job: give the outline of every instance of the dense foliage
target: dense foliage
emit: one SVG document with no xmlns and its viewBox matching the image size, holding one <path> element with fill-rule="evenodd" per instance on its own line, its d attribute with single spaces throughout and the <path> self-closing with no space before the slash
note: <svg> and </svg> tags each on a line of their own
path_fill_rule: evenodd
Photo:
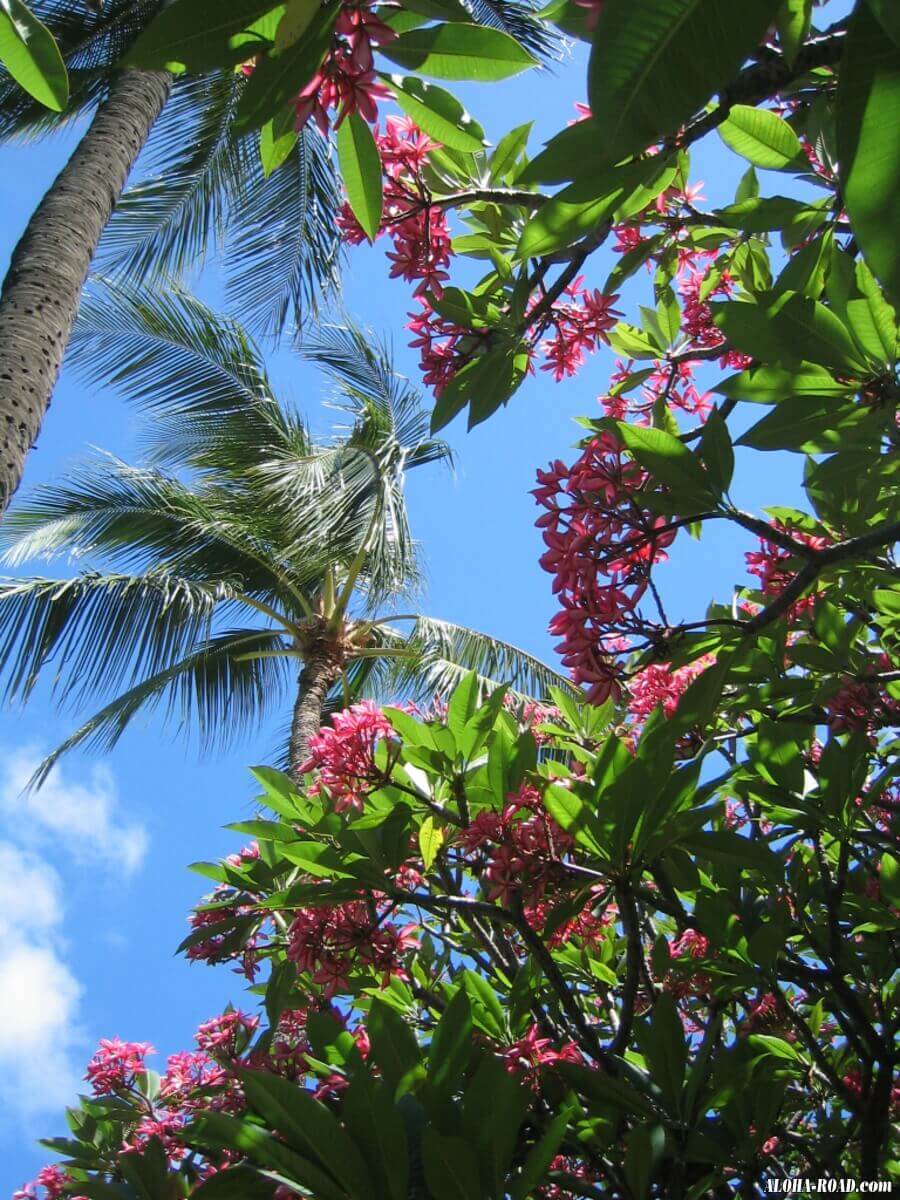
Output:
<svg viewBox="0 0 900 1200">
<path fill-rule="evenodd" d="M 335 140 L 347 201 L 336 220 L 348 244 L 387 235 L 391 273 L 415 285 L 414 339 L 435 397 L 434 430 L 467 409 L 470 426 L 490 417 L 537 367 L 563 380 L 604 342 L 621 358 L 572 459 L 539 471 L 535 497 L 559 610 L 552 627 L 584 703 L 559 690 L 527 704 L 469 676 L 429 711 L 354 705 L 320 731 L 293 778 L 259 768 L 264 817 L 235 827 L 256 842 L 227 861 L 199 868 L 217 883 L 183 948 L 194 959 L 237 962 L 263 1009 L 222 1013 L 156 1079 L 141 1045 L 105 1042 L 87 1070 L 93 1094 L 70 1114 L 71 1138 L 48 1143 L 68 1160 L 38 1177 L 47 1197 L 310 1196 L 326 1200 L 753 1196 L 786 1175 L 896 1179 L 897 934 L 900 882 L 894 826 L 898 804 L 897 400 L 900 30 L 894 5 L 863 0 L 825 27 L 812 0 L 561 0 L 517 30 L 487 27 L 452 0 L 404 4 L 233 3 L 175 0 L 131 47 L 130 65 L 202 70 L 244 64 L 236 129 L 257 130 L 267 172 L 311 123 Z M 481 128 L 448 91 L 418 78 L 498 80 L 534 65 L 540 23 L 592 42 L 586 96 L 572 124 L 530 158 L 526 125 L 486 149 Z M 716 602 L 681 619 L 668 615 L 657 568 L 714 521 L 744 540 L 749 580 L 722 581 Z M 795 456 L 804 507 L 745 512 L 733 498 L 735 472 L 764 479 L 773 451 Z M 748 164 L 732 203 L 708 209 L 690 167 L 691 146 L 714 135 Z M 618 257 L 608 278 L 591 280 L 592 254 L 611 243 Z M 487 272 L 464 289 L 463 257 Z M 375 123 L 388 99 L 405 114 Z M 416 75 L 378 71 L 381 56 Z"/>
<path fill-rule="evenodd" d="M 783 649 L 760 637 L 698 675 L 647 668 L 628 710 L 575 704 L 557 692 L 558 708 L 511 704 L 501 688 L 480 704 L 472 675 L 433 713 L 355 705 L 313 740 L 302 784 L 268 768 L 256 769 L 265 816 L 232 827 L 256 840 L 223 862 L 195 865 L 217 888 L 195 912 L 183 949 L 194 961 L 235 962 L 263 1003 L 262 1013 L 232 1009 L 199 1027 L 196 1049 L 172 1056 L 161 1079 L 146 1068 L 147 1047 L 104 1042 L 86 1072 L 94 1094 L 70 1113 L 71 1137 L 47 1143 L 69 1161 L 42 1178 L 50 1196 L 286 1195 L 285 1189 L 318 1197 L 436 1197 L 718 1195 L 785 1171 L 874 1175 L 888 1165 L 892 1108 L 890 978 L 899 878 L 884 832 L 898 798 L 888 751 L 868 706 L 858 720 L 847 703 L 823 732 L 778 685 Z M 794 645 L 830 653 L 810 627 Z"/>
</svg>

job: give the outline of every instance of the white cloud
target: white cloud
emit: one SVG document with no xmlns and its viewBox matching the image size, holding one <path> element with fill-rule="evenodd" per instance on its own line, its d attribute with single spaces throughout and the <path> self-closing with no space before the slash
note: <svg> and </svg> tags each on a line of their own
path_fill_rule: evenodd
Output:
<svg viewBox="0 0 900 1200">
<path fill-rule="evenodd" d="M 84 990 L 69 965 L 62 933 L 65 917 L 63 881 L 52 862 L 98 863 L 118 874 L 131 875 L 142 863 L 149 842 L 145 828 L 120 816 L 118 793 L 111 772 L 103 766 L 90 769 L 81 780 L 73 779 L 71 769 L 54 769 L 38 792 L 23 791 L 42 756 L 35 750 L 24 749 L 0 754 L 0 981 L 0 1102 L 22 1118 L 59 1109 L 74 1099 L 81 1086 L 83 1063 L 91 1045 L 82 1028 L 80 1008 Z"/>
<path fill-rule="evenodd" d="M 0 1096 L 23 1117 L 71 1102 L 78 1088 L 80 1072 L 75 1067 L 73 1051 L 82 1038 L 77 1026 L 77 1013 L 82 989 L 62 956 L 58 932 L 63 918 L 62 887 L 58 874 L 43 860 L 9 842 L 0 842 Z"/>
<path fill-rule="evenodd" d="M 5 760 L 0 777 L 0 807 L 21 826 L 21 836 L 29 841 L 46 840 L 48 835 L 63 839 L 67 852 L 82 861 L 102 861 L 130 874 L 140 866 L 148 846 L 147 832 L 142 826 L 117 819 L 118 796 L 112 773 L 104 765 L 95 765 L 87 772 L 85 782 L 76 782 L 58 766 L 53 769 L 40 789 L 26 791 L 27 785 L 43 756 L 31 748 L 11 753 Z"/>
</svg>

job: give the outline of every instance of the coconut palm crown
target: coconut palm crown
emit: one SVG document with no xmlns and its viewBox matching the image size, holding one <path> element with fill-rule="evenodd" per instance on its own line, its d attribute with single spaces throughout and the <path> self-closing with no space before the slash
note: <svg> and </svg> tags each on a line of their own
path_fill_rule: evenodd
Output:
<svg viewBox="0 0 900 1200">
<path fill-rule="evenodd" d="M 374 337 L 349 326 L 325 326 L 302 350 L 334 380 L 345 424 L 326 439 L 315 439 L 298 413 L 276 401 L 256 345 L 238 325 L 174 287 L 162 298 L 107 284 L 88 292 L 73 342 L 73 359 L 84 375 L 124 390 L 149 415 L 145 465 L 134 466 L 102 454 L 60 481 L 42 486 L 12 509 L 0 531 L 6 564 L 18 566 L 33 559 L 70 559 L 83 568 L 72 578 L 25 577 L 0 579 L 0 669 L 9 699 L 26 699 L 42 675 L 52 676 L 55 700 L 76 708 L 102 706 L 45 760 L 37 776 L 42 779 L 61 753 L 79 744 L 111 748 L 138 712 L 158 705 L 206 744 L 245 733 L 294 693 L 288 761 L 298 767 L 330 701 L 345 702 L 382 687 L 431 696 L 448 689 L 465 669 L 509 682 L 522 694 L 544 696 L 551 685 L 569 687 L 563 677 L 514 647 L 458 625 L 398 610 L 419 582 L 418 554 L 409 526 L 403 486 L 408 470 L 448 458 L 447 445 L 431 437 L 417 391 L 393 369 L 389 352 Z"/>
</svg>

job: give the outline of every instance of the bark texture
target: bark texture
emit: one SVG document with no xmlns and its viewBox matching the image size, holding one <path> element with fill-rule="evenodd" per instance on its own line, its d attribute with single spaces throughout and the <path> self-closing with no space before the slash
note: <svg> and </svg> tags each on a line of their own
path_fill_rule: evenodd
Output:
<svg viewBox="0 0 900 1200">
<path fill-rule="evenodd" d="M 333 646 L 321 645 L 307 652 L 304 665 L 298 680 L 298 690 L 293 710 L 289 749 L 290 768 L 295 772 L 308 756 L 310 738 L 321 728 L 323 712 L 329 690 L 340 674 L 340 664 Z"/>
<path fill-rule="evenodd" d="M 22 477 L 25 460 L 40 431 L 79 306 L 81 291 L 102 233 L 125 184 L 127 176 L 170 92 L 171 76 L 165 72 L 124 71 L 113 82 L 108 95 L 73 154 L 33 214 L 15 250 L 0 295 L 0 517 L 5 510 Z"/>
</svg>

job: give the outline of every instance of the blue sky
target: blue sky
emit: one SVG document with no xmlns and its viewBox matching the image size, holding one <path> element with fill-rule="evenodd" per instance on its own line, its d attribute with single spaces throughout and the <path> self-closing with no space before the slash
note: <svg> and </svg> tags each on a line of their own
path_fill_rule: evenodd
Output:
<svg viewBox="0 0 900 1200">
<path fill-rule="evenodd" d="M 241 981 L 227 970 L 192 967 L 172 954 L 185 931 L 186 912 L 203 890 L 203 881 L 184 865 L 236 849 L 235 839 L 221 827 L 248 814 L 254 789 L 245 768 L 270 756 L 277 729 L 263 728 L 250 740 L 202 760 L 155 717 L 139 721 L 105 760 L 72 754 L 38 795 L 24 800 L 19 791 L 33 764 L 88 714 L 57 713 L 41 688 L 27 708 L 3 713 L 0 735 L 0 1106 L 0 1196 L 23 1182 L 47 1159 L 33 1138 L 63 1132 L 62 1106 L 77 1090 L 84 1063 L 101 1035 L 151 1041 L 163 1056 L 190 1044 L 197 1023 L 241 998 Z M 458 456 L 455 474 L 436 467 L 413 474 L 408 492 L 414 531 L 423 544 L 428 570 L 425 610 L 494 633 L 552 660 L 552 643 L 545 629 L 553 610 L 548 578 L 536 565 L 541 549 L 531 495 L 536 466 L 567 455 L 578 434 L 571 418 L 599 412 L 596 400 L 612 367 L 612 354 L 602 349 L 575 379 L 557 387 L 544 372 L 528 382 L 507 408 L 469 435 L 458 421 L 448 434 Z M 40 440 L 29 461 L 24 488 L 52 477 L 95 445 L 133 461 L 139 418 L 116 397 L 85 388 L 64 371 Z M 495 141 L 507 128 L 534 117 L 534 146 L 571 119 L 573 102 L 583 98 L 583 53 L 572 63 L 491 88 L 457 89 Z M 701 543 L 685 542 L 664 574 L 670 616 L 701 615 L 711 597 L 727 598 L 734 583 L 744 581 L 743 552 L 750 543 L 713 527 Z M 0 269 L 37 201 L 75 143 L 68 132 L 56 140 L 0 150 Z M 393 337 L 399 368 L 417 378 L 416 361 L 405 345 L 409 287 L 387 279 L 383 244 L 353 252 L 344 301 L 356 318 Z M 735 495 L 745 507 L 798 502 L 794 474 L 777 455 L 766 460 L 765 497 L 746 460 L 740 460 Z M 705 181 L 708 202 L 726 202 L 746 165 L 713 137 L 695 153 L 694 177 Z M 312 414 L 324 392 L 317 375 L 284 348 L 269 360 L 278 390 Z M 588 264 L 587 280 L 600 286 L 612 263 L 606 250 Z M 211 263 L 197 285 L 215 302 L 220 294 L 216 264 Z"/>
</svg>

